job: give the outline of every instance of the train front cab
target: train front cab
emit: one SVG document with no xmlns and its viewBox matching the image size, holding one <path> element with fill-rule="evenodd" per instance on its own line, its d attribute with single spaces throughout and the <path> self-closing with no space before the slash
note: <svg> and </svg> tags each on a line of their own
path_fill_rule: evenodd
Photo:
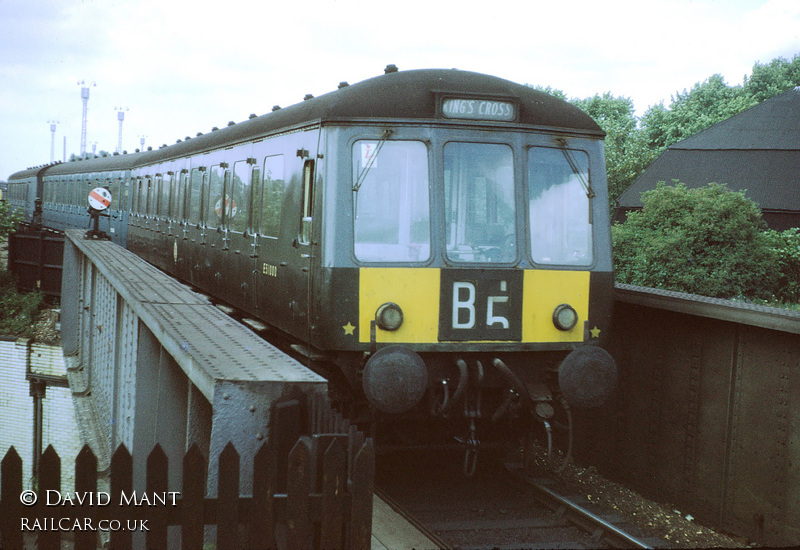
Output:
<svg viewBox="0 0 800 550">
<path fill-rule="evenodd" d="M 560 401 L 582 406 L 595 406 L 607 399 L 616 384 L 616 368 L 610 356 L 597 345 L 609 327 L 612 284 L 610 238 L 602 140 L 583 136 L 539 132 L 485 131 L 418 126 L 328 128 L 329 152 L 335 143 L 345 151 L 329 168 L 328 184 L 325 188 L 321 272 L 318 295 L 328 302 L 315 304 L 315 310 L 331 314 L 315 318 L 318 339 L 324 333 L 323 349 L 358 350 L 345 370 L 352 385 L 361 386 L 374 411 L 386 417 L 439 416 L 449 421 L 466 419 L 473 439 L 476 424 L 494 421 L 520 407 L 544 420 L 550 415 L 550 404 Z"/>
</svg>

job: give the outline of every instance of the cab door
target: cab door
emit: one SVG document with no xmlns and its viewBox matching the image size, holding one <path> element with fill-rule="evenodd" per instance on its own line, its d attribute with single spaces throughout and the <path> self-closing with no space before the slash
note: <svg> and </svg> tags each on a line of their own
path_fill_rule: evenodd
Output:
<svg viewBox="0 0 800 550">
<path fill-rule="evenodd" d="M 319 129 L 315 129 L 267 139 L 253 148 L 258 175 L 253 178 L 253 211 L 254 228 L 251 245 L 255 259 L 254 282 L 257 317 L 304 342 L 308 342 L 311 298 L 313 292 L 313 273 L 312 262 L 316 245 L 313 241 L 313 233 L 319 210 L 315 197 L 319 179 L 317 154 Z"/>
</svg>

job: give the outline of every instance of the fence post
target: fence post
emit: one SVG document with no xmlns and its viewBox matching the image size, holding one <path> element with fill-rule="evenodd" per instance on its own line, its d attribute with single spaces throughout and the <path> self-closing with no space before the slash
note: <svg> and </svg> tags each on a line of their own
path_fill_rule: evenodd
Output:
<svg viewBox="0 0 800 550">
<path fill-rule="evenodd" d="M 217 550 L 235 550 L 240 548 L 238 532 L 239 512 L 239 500 L 240 472 L 239 455 L 232 443 L 228 443 L 220 454 L 218 476 L 219 481 L 218 490 L 216 522 L 217 526 Z"/>
<path fill-rule="evenodd" d="M 111 502 L 119 504 L 122 493 L 130 494 L 132 490 L 132 457 L 124 444 L 120 444 L 112 456 L 110 464 L 110 480 Z M 127 530 L 121 530 L 110 532 L 110 546 L 116 550 L 131 550 L 132 546 L 132 532 Z M 130 517 L 129 509 L 119 508 L 119 521 L 125 521 Z"/>
<path fill-rule="evenodd" d="M 206 472 L 206 461 L 198 447 L 194 443 L 184 457 L 183 463 L 182 500 L 182 549 L 191 550 L 203 547 L 204 529 L 204 503 Z"/>
<path fill-rule="evenodd" d="M 253 492 L 251 514 L 249 521 L 249 546 L 251 550 L 275 548 L 275 538 L 274 527 L 275 519 L 273 499 L 276 485 L 277 467 L 277 451 L 275 446 L 265 443 L 260 448 L 255 455 L 253 465 Z"/>
<path fill-rule="evenodd" d="M 333 437 L 323 452 L 321 490 L 322 495 L 321 512 L 321 522 L 318 547 L 343 548 L 343 535 L 345 520 L 343 512 L 344 508 L 342 498 L 346 494 L 347 484 L 347 450 L 344 442 L 347 436 Z M 320 441 L 327 441 L 327 438 Z"/>
<path fill-rule="evenodd" d="M 351 535 L 350 548 L 368 550 L 371 546 L 373 493 L 373 484 L 375 469 L 375 457 L 373 441 L 370 437 L 361 447 L 356 454 L 353 465 L 351 509 Z"/>
<path fill-rule="evenodd" d="M 61 461 L 52 445 L 49 445 L 42 455 L 40 463 L 39 484 L 38 492 L 39 494 L 39 504 L 41 505 L 43 499 L 41 497 L 47 494 L 48 490 L 60 491 L 61 479 Z M 38 537 L 38 545 L 37 550 L 60 550 L 60 532 L 52 530 L 45 530 L 40 533 Z"/>
<path fill-rule="evenodd" d="M 23 514 L 23 508 L 19 498 L 22 493 L 22 480 L 23 470 L 22 459 L 12 445 L 0 463 L 0 495 L 2 499 L 0 503 L 0 533 L 4 547 L 13 548 L 23 548 L 23 539 L 21 525 L 14 523 L 15 518 L 21 518 Z"/>
<path fill-rule="evenodd" d="M 84 495 L 88 494 L 97 495 L 97 459 L 89 446 L 85 444 L 76 458 L 75 467 L 75 493 Z M 97 546 L 97 533 L 93 530 L 78 530 L 75 534 L 75 550 L 95 550 Z M 92 500 L 84 502 L 80 509 L 81 516 L 88 519 L 92 525 L 97 525 L 97 503 Z"/>
<path fill-rule="evenodd" d="M 289 548 L 300 550 L 310 548 L 312 540 L 312 525 L 309 517 L 310 503 L 310 496 L 312 489 L 312 464 L 310 443 L 308 437 L 301 437 L 297 442 L 289 455 L 287 487 L 287 519 Z"/>
<path fill-rule="evenodd" d="M 146 466 L 146 495 L 166 494 L 168 490 L 168 479 L 169 463 L 168 458 L 160 444 L 156 444 L 148 456 Z M 146 543 L 148 548 L 167 548 L 167 511 L 163 509 L 154 514 L 148 514 L 148 530 L 146 534 Z"/>
</svg>

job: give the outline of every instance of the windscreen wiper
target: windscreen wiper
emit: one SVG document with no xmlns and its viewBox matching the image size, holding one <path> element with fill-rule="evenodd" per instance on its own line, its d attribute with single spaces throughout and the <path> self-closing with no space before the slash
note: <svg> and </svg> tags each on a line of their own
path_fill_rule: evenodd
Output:
<svg viewBox="0 0 800 550">
<path fill-rule="evenodd" d="M 375 150 L 369 159 L 367 163 L 362 169 L 358 176 L 354 185 L 351 191 L 358 192 L 361 186 L 364 182 L 380 151 L 384 144 L 389 138 L 393 134 L 393 130 L 389 129 L 385 129 L 381 137 L 377 142 Z"/>
</svg>

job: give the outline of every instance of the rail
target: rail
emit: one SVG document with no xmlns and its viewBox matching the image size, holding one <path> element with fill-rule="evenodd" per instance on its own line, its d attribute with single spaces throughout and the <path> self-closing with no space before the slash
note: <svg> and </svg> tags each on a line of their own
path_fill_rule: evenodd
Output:
<svg viewBox="0 0 800 550">
<path fill-rule="evenodd" d="M 570 522 L 591 533 L 597 541 L 602 540 L 612 548 L 628 548 L 649 549 L 654 547 L 649 545 L 565 497 L 548 488 L 543 481 L 533 478 L 520 468 L 506 468 L 511 474 L 535 489 L 537 493 L 537 500 L 552 510 L 561 514 Z"/>
</svg>

